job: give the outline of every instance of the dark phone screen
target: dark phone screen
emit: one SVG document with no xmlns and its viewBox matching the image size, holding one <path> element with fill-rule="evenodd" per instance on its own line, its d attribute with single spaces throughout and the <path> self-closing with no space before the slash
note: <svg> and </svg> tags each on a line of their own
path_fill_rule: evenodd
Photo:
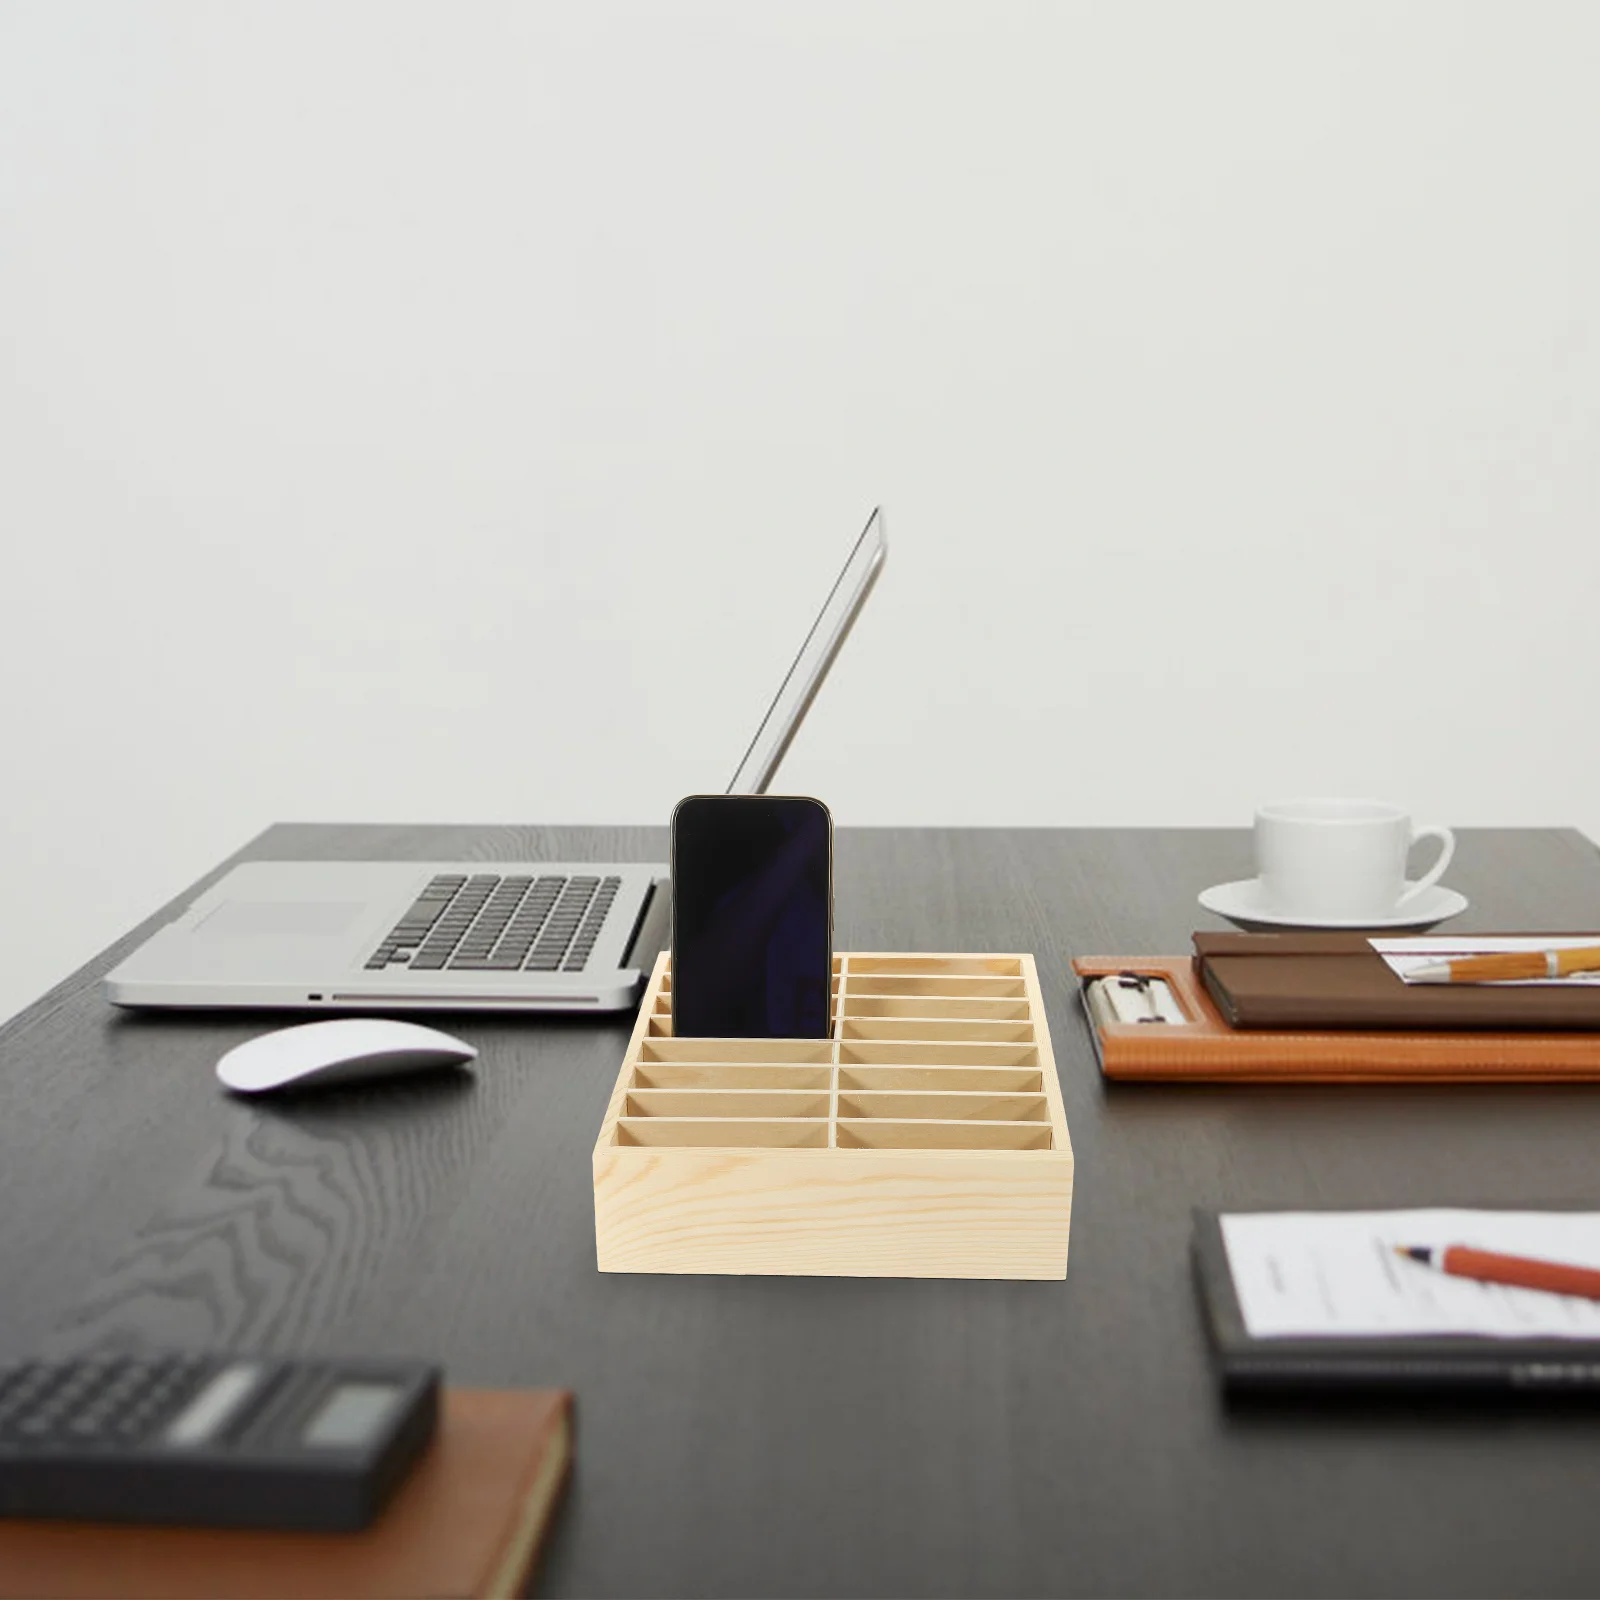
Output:
<svg viewBox="0 0 1600 1600">
<path fill-rule="evenodd" d="M 810 798 L 704 796 L 685 799 L 674 812 L 672 843 L 673 936 L 672 969 L 673 1034 L 702 1037 L 826 1037 L 830 1030 L 831 934 L 831 819 L 825 807 Z"/>
</svg>

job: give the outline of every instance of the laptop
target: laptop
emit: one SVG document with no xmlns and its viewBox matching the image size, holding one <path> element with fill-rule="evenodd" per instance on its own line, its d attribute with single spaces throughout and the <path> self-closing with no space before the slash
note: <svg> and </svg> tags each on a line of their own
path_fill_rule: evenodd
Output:
<svg viewBox="0 0 1600 1600">
<path fill-rule="evenodd" d="M 487 863 L 480 862 L 252 862 L 235 867 L 105 977 L 110 1002 L 127 1007 L 244 1008 L 379 1012 L 446 1010 L 604 1012 L 631 1009 L 670 930 L 669 872 L 665 864 L 561 862 Z M 887 559 L 882 509 L 873 511 L 740 762 L 727 793 L 764 793 Z"/>
</svg>

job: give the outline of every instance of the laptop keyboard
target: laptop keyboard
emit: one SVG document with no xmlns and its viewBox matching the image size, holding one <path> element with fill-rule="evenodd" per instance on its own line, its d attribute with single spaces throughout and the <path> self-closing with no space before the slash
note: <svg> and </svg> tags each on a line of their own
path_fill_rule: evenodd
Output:
<svg viewBox="0 0 1600 1600">
<path fill-rule="evenodd" d="M 619 876 L 485 874 L 443 874 L 433 878 L 365 964 L 368 971 L 400 966 L 416 971 L 461 970 L 479 971 L 582 972 L 622 883 Z"/>
</svg>

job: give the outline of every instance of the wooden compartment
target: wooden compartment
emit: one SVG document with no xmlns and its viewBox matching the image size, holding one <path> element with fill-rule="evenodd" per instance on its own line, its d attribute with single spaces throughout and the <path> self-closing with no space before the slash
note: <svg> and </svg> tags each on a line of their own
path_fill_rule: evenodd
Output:
<svg viewBox="0 0 1600 1600">
<path fill-rule="evenodd" d="M 1031 1124 L 965 1122 L 953 1121 L 840 1121 L 837 1126 L 842 1147 L 883 1149 L 920 1148 L 956 1149 L 989 1148 L 1037 1150 L 1050 1148 L 1049 1129 Z"/>
<path fill-rule="evenodd" d="M 1042 1093 L 1042 1073 L 1038 1068 L 850 1065 L 840 1063 L 838 1085 L 841 1092 L 857 1090 L 925 1090 L 939 1092 L 954 1090 L 982 1090 L 1005 1093 Z"/>
<path fill-rule="evenodd" d="M 1074 1161 L 1034 961 L 1027 955 L 918 955 L 889 953 L 836 956 L 832 1035 L 820 1040 L 677 1039 L 671 1033 L 669 957 L 657 961 L 594 1151 L 597 1259 L 602 1271 L 1018 1278 L 1065 1277 Z"/>
<path fill-rule="evenodd" d="M 941 997 L 963 999 L 1023 999 L 1026 990 L 1020 978 L 997 976 L 946 976 L 929 972 L 912 974 L 868 975 L 851 981 L 849 994 L 870 997 Z"/>
<path fill-rule="evenodd" d="M 744 1064 L 813 1063 L 831 1063 L 834 1055 L 829 1040 L 752 1040 L 704 1038 L 682 1039 L 667 1037 L 638 1041 L 637 1059 L 644 1062 L 735 1062 Z"/>
<path fill-rule="evenodd" d="M 1023 975 L 1020 959 L 1008 957 L 940 957 L 936 968 L 929 965 L 927 958 L 919 956 L 855 956 L 850 958 L 850 972 L 857 977 L 875 977 L 883 975 L 936 976 L 979 976 L 1019 978 Z M 834 972 L 842 971 L 836 960 Z"/>
<path fill-rule="evenodd" d="M 956 997 L 858 995 L 852 993 L 845 1019 L 866 1019 L 889 1018 L 912 1020 L 965 1019 L 988 1021 L 1027 1021 L 1031 1015 L 1027 999 L 1014 1000 Z M 903 1037 L 920 1036 L 908 1031 Z"/>
<path fill-rule="evenodd" d="M 966 1041 L 944 1042 L 914 1040 L 901 1042 L 877 1041 L 869 1043 L 840 1042 L 839 1061 L 847 1064 L 978 1066 L 1034 1066 L 1038 1064 L 1038 1049 L 1032 1044 L 974 1044 Z"/>
<path fill-rule="evenodd" d="M 773 1118 L 780 1117 L 827 1118 L 830 1113 L 830 1094 L 786 1089 L 701 1090 L 672 1088 L 633 1090 L 625 1096 L 624 1117 L 657 1116 L 673 1118 Z"/>
<path fill-rule="evenodd" d="M 892 1091 L 839 1094 L 836 1114 L 839 1119 L 880 1118 L 897 1121 L 922 1120 L 972 1122 L 977 1121 L 1048 1122 L 1048 1111 L 1043 1094 L 995 1094 L 978 1091 L 938 1093 Z"/>
<path fill-rule="evenodd" d="M 833 1075 L 831 1063 L 811 1065 L 723 1063 L 662 1063 L 641 1061 L 632 1074 L 629 1088 L 644 1089 L 831 1089 Z"/>
<path fill-rule="evenodd" d="M 825 1121 L 778 1120 L 770 1121 L 731 1119 L 670 1121 L 654 1119 L 620 1118 L 617 1124 L 619 1147 L 636 1146 L 681 1149 L 710 1147 L 720 1149 L 752 1147 L 775 1149 L 794 1146 L 827 1147 L 830 1127 Z"/>
<path fill-rule="evenodd" d="M 953 1041 L 1001 1043 L 1033 1043 L 1033 1031 L 1027 1021 L 951 1020 L 921 1017 L 915 1019 L 915 1029 L 908 1027 L 908 1019 L 846 1016 L 841 1023 L 840 1033 L 843 1040 L 868 1040 L 901 1041 L 913 1036 L 917 1041 Z"/>
</svg>

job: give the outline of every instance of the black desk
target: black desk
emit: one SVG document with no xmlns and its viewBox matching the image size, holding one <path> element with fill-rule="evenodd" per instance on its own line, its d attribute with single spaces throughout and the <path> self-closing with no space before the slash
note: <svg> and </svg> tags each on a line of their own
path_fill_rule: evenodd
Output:
<svg viewBox="0 0 1600 1600">
<path fill-rule="evenodd" d="M 0 1354 L 138 1338 L 287 1350 L 433 1353 L 460 1381 L 569 1385 L 579 1393 L 579 1467 L 541 1578 L 547 1594 L 1500 1594 L 1600 1592 L 1600 1413 L 1225 1411 L 1209 1372 L 1186 1258 L 1190 1207 L 1600 1201 L 1600 1089 L 1106 1087 L 1098 1080 L 1066 966 L 1071 952 L 1184 951 L 1202 886 L 1247 874 L 1248 835 L 1221 831 L 842 830 L 837 843 L 840 948 L 1034 951 L 1039 961 L 1078 1168 L 1070 1267 L 1065 1284 L 603 1277 L 594 1271 L 589 1153 L 629 1030 L 624 1021 L 469 1021 L 460 1028 L 484 1053 L 474 1086 L 416 1082 L 342 1091 L 286 1112 L 224 1099 L 210 1074 L 216 1057 L 262 1021 L 120 1017 L 101 1002 L 97 979 L 127 942 L 69 979 L 0 1034 Z M 1459 928 L 1600 924 L 1600 854 L 1570 830 L 1465 831 L 1449 880 L 1473 901 Z M 272 828 L 244 854 L 277 858 L 663 859 L 662 830 L 285 827 Z"/>
</svg>

